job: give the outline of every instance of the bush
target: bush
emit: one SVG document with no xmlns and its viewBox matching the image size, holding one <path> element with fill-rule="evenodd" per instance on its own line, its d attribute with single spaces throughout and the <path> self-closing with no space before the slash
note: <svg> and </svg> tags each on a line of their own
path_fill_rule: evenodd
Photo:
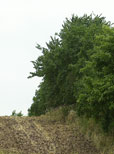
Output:
<svg viewBox="0 0 114 154">
<path fill-rule="evenodd" d="M 22 117 L 23 115 L 21 110 L 19 113 L 18 112 L 17 114 L 15 109 L 14 111 L 13 109 L 11 117 L 12 116 L 17 116 Z"/>
</svg>

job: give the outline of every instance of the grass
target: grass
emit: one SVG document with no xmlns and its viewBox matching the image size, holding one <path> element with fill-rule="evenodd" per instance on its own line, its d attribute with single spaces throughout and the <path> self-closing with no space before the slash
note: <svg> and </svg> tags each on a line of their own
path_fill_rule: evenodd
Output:
<svg viewBox="0 0 114 154">
<path fill-rule="evenodd" d="M 114 154 L 114 133 L 111 132 L 110 134 L 110 132 L 107 134 L 102 131 L 104 130 L 102 130 L 100 125 L 95 122 L 92 118 L 88 119 L 84 117 L 78 118 L 80 117 L 75 118 L 78 119 L 75 122 L 75 124 L 79 126 L 79 130 L 85 135 L 85 137 L 93 141 L 96 147 L 100 150 L 101 154 Z"/>
<path fill-rule="evenodd" d="M 60 107 L 60 108 L 53 110 L 51 110 L 43 116 L 42 117 L 46 119 L 47 122 L 54 122 L 52 121 L 60 122 L 64 122 L 70 125 L 71 125 L 71 127 L 75 125 L 79 130 L 83 135 L 84 133 L 85 138 L 86 138 L 93 141 L 95 146 L 98 148 L 101 154 L 114 154 L 114 132 L 111 132 L 107 134 L 103 132 L 103 131 L 100 126 L 100 124 L 96 123 L 93 118 L 88 119 L 84 117 L 78 117 L 75 111 L 74 112 L 70 106 L 70 111 L 67 106 L 66 110 L 65 107 Z"/>
</svg>

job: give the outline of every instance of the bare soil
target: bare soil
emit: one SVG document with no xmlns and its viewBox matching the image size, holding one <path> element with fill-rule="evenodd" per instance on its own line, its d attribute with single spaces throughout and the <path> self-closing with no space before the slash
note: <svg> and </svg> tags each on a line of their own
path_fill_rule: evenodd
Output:
<svg viewBox="0 0 114 154">
<path fill-rule="evenodd" d="M 69 125 L 61 122 L 47 122 L 39 117 L 0 117 L 0 149 L 2 152 L 2 154 L 99 154 L 98 150 L 95 147 L 92 142 L 84 138 L 84 136 L 79 132 L 78 128 L 74 127 L 72 127 Z"/>
</svg>

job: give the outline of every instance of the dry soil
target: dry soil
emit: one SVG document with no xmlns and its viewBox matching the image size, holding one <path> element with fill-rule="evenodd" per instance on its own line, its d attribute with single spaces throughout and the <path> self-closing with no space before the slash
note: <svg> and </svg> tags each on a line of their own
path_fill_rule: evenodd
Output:
<svg viewBox="0 0 114 154">
<path fill-rule="evenodd" d="M 1 152 L 0 154 L 51 154 L 99 154 L 98 150 L 95 147 L 92 142 L 84 138 L 84 136 L 79 132 L 78 128 L 74 127 L 72 127 L 69 125 L 64 123 L 56 122 L 46 122 L 46 120 L 44 120 L 38 117 L 9 117 L 5 116 L 7 117 L 0 117 L 0 148 Z"/>
</svg>

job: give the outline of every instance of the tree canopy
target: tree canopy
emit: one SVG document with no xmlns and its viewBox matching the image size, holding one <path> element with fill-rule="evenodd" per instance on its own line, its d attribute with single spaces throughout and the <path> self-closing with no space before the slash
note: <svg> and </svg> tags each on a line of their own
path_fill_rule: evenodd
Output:
<svg viewBox="0 0 114 154">
<path fill-rule="evenodd" d="M 47 48 L 41 47 L 38 43 L 37 48 L 42 51 L 42 56 L 38 57 L 36 61 L 32 61 L 35 71 L 36 72 L 30 72 L 29 78 L 36 76 L 43 78 L 38 90 L 37 89 L 33 99 L 33 103 L 27 112 L 30 116 L 34 115 L 35 116 L 45 113 L 47 109 L 57 107 L 63 105 L 68 105 L 75 104 L 76 108 L 75 109 L 79 116 L 84 115 L 88 117 L 93 117 L 97 121 L 101 123 L 103 129 L 106 130 L 110 129 L 114 127 L 114 29 L 110 22 L 107 22 L 104 17 L 99 16 L 95 16 L 91 15 L 84 15 L 80 17 L 73 15 L 70 19 L 66 19 L 62 26 L 62 28 L 58 34 L 56 32 L 55 35 L 47 44 L 46 42 Z"/>
</svg>

